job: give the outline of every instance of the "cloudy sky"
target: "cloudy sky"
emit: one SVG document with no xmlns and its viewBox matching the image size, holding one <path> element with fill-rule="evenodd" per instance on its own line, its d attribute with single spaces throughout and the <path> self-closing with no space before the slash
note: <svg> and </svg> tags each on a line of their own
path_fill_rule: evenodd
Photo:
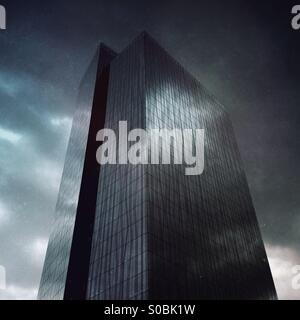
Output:
<svg viewBox="0 0 300 320">
<path fill-rule="evenodd" d="M 291 30 L 291 5 L 288 1 L 219 1 L 211 0 L 189 1 L 141 1 L 111 0 L 68 1 L 0 0 L 7 10 L 7 30 L 0 32 L 0 265 L 6 269 L 6 290 L 2 289 L 0 280 L 0 299 L 35 299 L 37 292 L 66 151 L 79 83 L 100 40 L 120 52 L 142 30 L 148 31 L 188 70 L 198 78 L 226 107 L 231 114 L 276 286 L 280 299 L 300 299 L 300 291 L 292 288 L 293 266 L 300 265 L 300 142 L 298 129 L 299 125 L 300 79 L 300 31 Z"/>
</svg>

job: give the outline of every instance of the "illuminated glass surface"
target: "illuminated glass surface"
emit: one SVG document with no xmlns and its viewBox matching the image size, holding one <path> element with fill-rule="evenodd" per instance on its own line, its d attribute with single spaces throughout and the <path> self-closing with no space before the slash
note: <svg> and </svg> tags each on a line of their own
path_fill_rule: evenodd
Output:
<svg viewBox="0 0 300 320">
<path fill-rule="evenodd" d="M 150 38 L 145 37 L 146 93 L 146 128 L 205 128 L 205 169 L 201 176 L 185 176 L 183 165 L 148 165 L 146 170 L 148 250 L 149 272 L 149 287 L 148 298 L 155 299 L 275 299 L 276 294 L 265 251 L 233 130 L 229 117 L 222 106 L 187 72 Z"/>
<path fill-rule="evenodd" d="M 185 165 L 101 165 L 96 201 L 95 218 L 90 236 L 92 242 L 90 256 L 85 298 L 97 300 L 116 299 L 276 299 L 276 294 L 263 243 L 230 119 L 223 107 L 186 71 L 149 36 L 144 33 L 110 62 L 105 121 L 105 127 L 118 130 L 119 121 L 128 120 L 128 130 L 135 128 L 205 129 L 205 172 L 198 176 L 185 176 Z M 90 109 L 83 109 L 75 116 L 57 208 L 57 218 L 48 249 L 39 297 L 63 299 L 69 259 L 72 233 L 84 160 Z M 81 276 L 74 267 L 70 281 L 75 281 Z M 76 239 L 80 241 L 80 228 Z M 91 91 L 88 99 L 90 107 Z M 102 89 L 96 86 L 96 92 Z M 68 207 L 69 201 L 74 206 Z M 82 241 L 87 240 L 84 234 Z"/>
</svg>

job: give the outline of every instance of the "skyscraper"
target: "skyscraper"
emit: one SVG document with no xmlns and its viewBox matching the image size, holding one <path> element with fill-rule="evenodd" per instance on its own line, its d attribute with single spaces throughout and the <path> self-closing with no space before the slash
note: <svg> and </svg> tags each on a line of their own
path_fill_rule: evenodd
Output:
<svg viewBox="0 0 300 320">
<path fill-rule="evenodd" d="M 39 299 L 276 299 L 276 294 L 263 243 L 230 119 L 223 107 L 193 77 L 146 33 L 142 34 L 118 55 L 102 44 L 82 82 L 72 129 L 57 203 L 55 221 L 49 243 L 39 291 Z M 108 164 L 100 166 L 96 161 L 96 150 L 99 145 L 96 141 L 96 132 L 105 127 L 117 131 L 120 120 L 128 121 L 128 129 L 141 128 L 147 129 L 157 128 L 180 129 L 201 128 L 205 129 L 205 168 L 202 175 L 186 176 L 183 165 L 156 165 Z"/>
</svg>

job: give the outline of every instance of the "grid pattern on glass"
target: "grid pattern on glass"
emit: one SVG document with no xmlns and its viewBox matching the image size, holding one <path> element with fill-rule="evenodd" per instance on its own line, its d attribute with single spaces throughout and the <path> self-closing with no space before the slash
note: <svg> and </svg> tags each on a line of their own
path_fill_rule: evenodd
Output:
<svg viewBox="0 0 300 320">
<path fill-rule="evenodd" d="M 105 126 L 118 132 L 119 121 L 127 120 L 129 130 L 136 128 L 152 129 L 205 129 L 205 172 L 199 176 L 185 176 L 185 165 L 102 165 L 100 171 L 86 299 L 93 299 L 233 299 L 276 299 L 276 294 L 243 168 L 229 117 L 223 107 L 187 72 L 151 38 L 144 33 L 110 63 L 110 71 Z M 40 298 L 62 299 L 76 212 L 89 118 L 89 109 L 84 107 L 75 116 L 57 208 L 58 214 L 49 245 L 40 290 Z M 91 89 L 87 84 L 89 95 L 83 95 L 83 101 L 90 101 Z M 72 210 L 67 206 L 73 202 Z"/>
<path fill-rule="evenodd" d="M 230 120 L 222 106 L 186 71 L 150 38 L 146 37 L 145 47 L 146 85 L 146 128 L 205 128 L 205 169 L 201 176 L 185 176 L 183 165 L 148 165 L 145 172 L 147 196 L 149 267 L 149 298 L 154 299 L 178 298 L 203 299 L 260 299 L 277 298 L 259 229 Z"/>
<path fill-rule="evenodd" d="M 92 299 L 218 299 L 277 298 L 242 165 L 230 120 L 224 108 L 187 72 L 147 35 L 143 34 L 112 62 L 108 104 L 106 119 L 106 126 L 118 131 L 118 121 L 127 120 L 130 128 L 160 129 L 205 129 L 205 172 L 200 176 L 185 176 L 185 165 L 148 165 L 144 166 L 118 165 L 106 165 L 101 168 L 98 203 L 95 223 L 87 298 Z"/>
<path fill-rule="evenodd" d="M 142 165 L 107 165 L 101 165 L 98 192 L 98 196 L 92 246 L 89 277 L 87 295 L 87 299 L 98 299 L 102 300 L 113 299 L 142 299 L 146 297 L 148 276 L 147 271 L 147 229 L 145 209 L 144 169 Z M 135 128 L 143 128 L 145 120 L 144 89 L 144 66 L 143 39 L 136 41 L 113 60 L 110 66 L 110 79 L 108 93 L 105 127 L 114 130 L 118 133 L 119 121 L 126 120 L 128 124 L 128 130 Z"/>
</svg>

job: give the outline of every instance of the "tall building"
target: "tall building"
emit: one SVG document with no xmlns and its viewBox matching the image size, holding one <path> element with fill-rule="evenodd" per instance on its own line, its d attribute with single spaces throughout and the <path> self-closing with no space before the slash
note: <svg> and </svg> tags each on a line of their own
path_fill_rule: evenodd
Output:
<svg viewBox="0 0 300 320">
<path fill-rule="evenodd" d="M 142 33 L 138 38 L 118 55 L 105 46 L 101 45 L 82 82 L 71 134 L 57 203 L 55 220 L 47 252 L 39 292 L 39 299 L 93 299 L 97 300 L 118 299 L 276 299 L 276 293 L 254 209 L 230 119 L 223 107 L 177 62 L 146 33 Z M 205 169 L 201 175 L 185 176 L 185 165 L 156 165 L 108 164 L 100 166 L 96 160 L 96 151 L 100 144 L 96 140 L 96 132 L 105 127 L 117 131 L 120 120 L 128 121 L 128 130 L 136 128 L 205 129 Z"/>
</svg>

